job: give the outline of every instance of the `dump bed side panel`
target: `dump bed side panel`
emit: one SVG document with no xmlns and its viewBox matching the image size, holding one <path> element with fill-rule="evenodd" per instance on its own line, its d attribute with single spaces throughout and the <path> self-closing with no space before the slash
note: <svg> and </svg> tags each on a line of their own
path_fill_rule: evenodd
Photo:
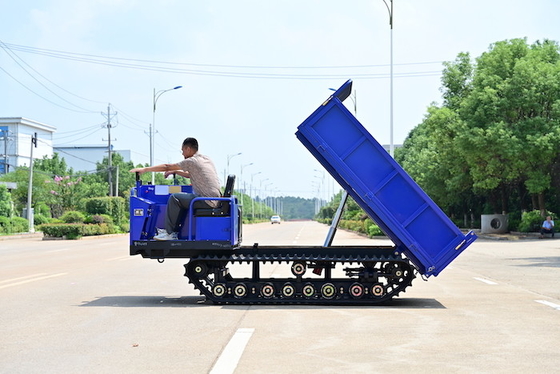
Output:
<svg viewBox="0 0 560 374">
<path fill-rule="evenodd" d="M 335 94 L 298 127 L 297 137 L 350 195 L 395 243 L 398 250 L 404 252 L 424 276 L 436 275 L 460 254 L 476 237 L 472 232 L 464 235 L 441 210 L 346 108 Z"/>
</svg>

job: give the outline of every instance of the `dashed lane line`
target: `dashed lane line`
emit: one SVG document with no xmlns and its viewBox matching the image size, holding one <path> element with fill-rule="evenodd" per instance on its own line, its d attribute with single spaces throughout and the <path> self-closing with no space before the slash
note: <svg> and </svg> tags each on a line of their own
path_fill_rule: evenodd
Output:
<svg viewBox="0 0 560 374">
<path fill-rule="evenodd" d="M 230 340 L 210 372 L 210 374 L 233 374 L 244 351 L 246 346 L 252 335 L 255 329 L 253 328 L 239 328 Z"/>
<path fill-rule="evenodd" d="M 543 300 L 534 300 L 537 302 L 550 307 L 557 310 L 560 310 L 560 305 L 547 301 Z"/>
<path fill-rule="evenodd" d="M 487 284 L 490 285 L 497 285 L 498 283 L 485 279 L 481 278 L 474 277 L 474 279 Z"/>
<path fill-rule="evenodd" d="M 22 280 L 23 279 L 31 278 L 45 275 L 48 273 L 39 273 L 37 274 L 29 275 L 21 277 L 13 278 L 0 281 L 0 284 L 5 283 Z"/>
<path fill-rule="evenodd" d="M 2 281 L 2 283 L 6 283 L 8 284 L 0 285 L 0 289 L 16 286 L 24 284 L 33 282 L 47 279 L 62 276 L 67 274 L 69 273 L 62 273 L 47 275 L 42 275 L 43 273 L 38 276 L 37 275 L 17 278 L 15 278 L 8 280 Z M 26 280 L 21 280 L 21 279 L 25 279 Z M 13 282 L 14 283 L 9 283 L 9 282 Z"/>
</svg>

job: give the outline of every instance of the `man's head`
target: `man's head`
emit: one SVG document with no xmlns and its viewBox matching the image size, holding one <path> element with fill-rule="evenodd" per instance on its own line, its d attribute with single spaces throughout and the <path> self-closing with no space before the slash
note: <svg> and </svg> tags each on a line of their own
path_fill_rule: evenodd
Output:
<svg viewBox="0 0 560 374">
<path fill-rule="evenodd" d="M 183 141 L 182 148 L 182 153 L 185 159 L 193 156 L 198 150 L 198 142 L 195 138 L 189 137 Z"/>
</svg>

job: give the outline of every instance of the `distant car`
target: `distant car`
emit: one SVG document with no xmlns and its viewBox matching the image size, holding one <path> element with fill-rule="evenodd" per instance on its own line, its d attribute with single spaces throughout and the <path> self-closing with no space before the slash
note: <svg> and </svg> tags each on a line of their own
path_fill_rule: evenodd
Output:
<svg viewBox="0 0 560 374">
<path fill-rule="evenodd" d="M 281 222 L 281 218 L 279 217 L 281 216 L 275 215 L 273 216 L 272 216 L 270 220 L 271 220 L 271 224 L 277 223 L 280 224 Z"/>
</svg>

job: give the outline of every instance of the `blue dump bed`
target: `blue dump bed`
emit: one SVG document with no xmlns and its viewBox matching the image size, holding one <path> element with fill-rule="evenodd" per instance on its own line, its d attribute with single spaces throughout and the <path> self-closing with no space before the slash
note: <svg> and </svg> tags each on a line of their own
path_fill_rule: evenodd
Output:
<svg viewBox="0 0 560 374">
<path fill-rule="evenodd" d="M 404 253 L 424 276 L 437 275 L 477 238 L 473 231 L 464 235 L 442 211 L 373 137 L 341 102 L 350 94 L 352 82 L 348 81 L 342 86 L 299 126 L 296 136 L 356 202 L 386 234 L 395 244 L 398 251 Z"/>
</svg>

